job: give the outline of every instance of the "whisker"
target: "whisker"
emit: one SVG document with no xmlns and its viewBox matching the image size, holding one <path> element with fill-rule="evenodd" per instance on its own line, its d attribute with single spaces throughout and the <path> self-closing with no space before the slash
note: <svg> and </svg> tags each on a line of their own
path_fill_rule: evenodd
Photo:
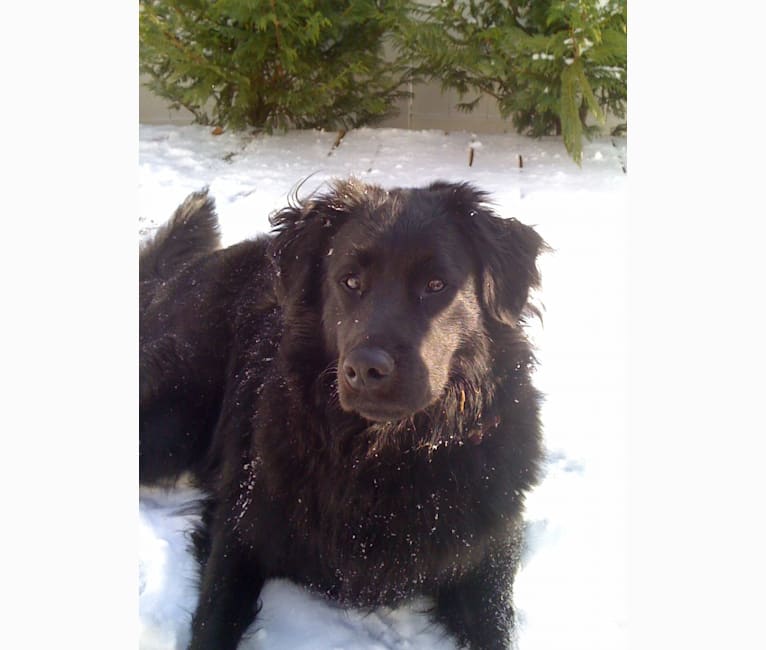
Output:
<svg viewBox="0 0 766 650">
<path fill-rule="evenodd" d="M 329 405 L 335 405 L 339 404 L 339 390 L 337 378 L 338 364 L 337 360 L 335 360 L 322 370 L 317 377 L 317 383 L 326 388 L 326 395 L 329 400 Z"/>
</svg>

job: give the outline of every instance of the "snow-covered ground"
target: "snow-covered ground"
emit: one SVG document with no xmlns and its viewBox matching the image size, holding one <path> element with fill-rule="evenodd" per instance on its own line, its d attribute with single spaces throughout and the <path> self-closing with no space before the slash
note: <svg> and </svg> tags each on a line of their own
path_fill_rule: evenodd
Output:
<svg viewBox="0 0 766 650">
<path fill-rule="evenodd" d="M 284 206 L 288 196 L 302 180 L 301 193 L 313 190 L 332 178 L 351 175 L 388 187 L 424 185 L 436 179 L 470 181 L 491 193 L 498 214 L 534 225 L 554 250 L 540 260 L 544 286 L 536 299 L 545 306 L 544 321 L 530 326 L 541 364 L 535 381 L 547 396 L 543 416 L 549 458 L 546 479 L 527 499 L 528 547 L 516 585 L 516 604 L 520 614 L 520 650 L 620 650 L 627 647 L 626 580 L 626 422 L 625 417 L 627 198 L 627 162 L 625 138 L 604 138 L 586 144 L 581 169 L 572 162 L 558 139 L 533 140 L 513 135 L 479 135 L 457 132 L 362 129 L 348 133 L 334 150 L 335 133 L 304 132 L 258 137 L 227 133 L 214 137 L 206 127 L 140 127 L 139 234 L 143 238 L 167 218 L 188 193 L 208 185 L 217 205 L 225 245 L 267 230 L 269 213 Z M 296 585 L 273 580 L 262 593 L 264 607 L 256 627 L 240 646 L 249 650 L 362 650 L 455 648 L 420 610 L 425 603 L 367 614 L 343 610 Z M 196 516 L 183 508 L 195 493 L 185 489 L 171 494 L 142 489 L 140 508 L 139 609 L 141 649 L 183 649 L 195 600 L 195 567 L 186 551 L 185 532 Z"/>
</svg>

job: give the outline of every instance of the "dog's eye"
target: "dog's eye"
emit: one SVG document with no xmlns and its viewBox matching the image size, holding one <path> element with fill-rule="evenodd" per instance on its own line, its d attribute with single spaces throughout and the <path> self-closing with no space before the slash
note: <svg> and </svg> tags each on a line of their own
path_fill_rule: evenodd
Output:
<svg viewBox="0 0 766 650">
<path fill-rule="evenodd" d="M 438 278 L 434 278 L 427 283 L 426 288 L 427 293 L 437 293 L 443 290 L 446 286 L 445 282 Z"/>
<path fill-rule="evenodd" d="M 341 279 L 341 284 L 348 289 L 354 291 L 359 291 L 361 288 L 361 280 L 359 276 L 355 274 L 350 274 Z"/>
</svg>

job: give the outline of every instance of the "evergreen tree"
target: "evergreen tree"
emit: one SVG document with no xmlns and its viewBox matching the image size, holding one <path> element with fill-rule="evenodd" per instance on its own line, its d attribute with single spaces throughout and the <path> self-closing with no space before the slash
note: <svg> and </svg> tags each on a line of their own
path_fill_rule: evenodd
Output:
<svg viewBox="0 0 766 650">
<path fill-rule="evenodd" d="M 149 75 L 148 87 L 176 108 L 184 107 L 194 115 L 196 122 L 238 128 L 251 127 L 268 130 L 290 128 L 350 128 L 372 123 L 392 113 L 395 102 L 407 94 L 402 88 L 410 71 L 401 64 L 383 61 L 383 46 L 386 33 L 406 18 L 409 3 L 404 0 L 365 0 L 349 2 L 326 0 L 300 0 L 292 3 L 272 0 L 141 0 L 139 18 L 140 70 Z"/>
<path fill-rule="evenodd" d="M 589 113 L 603 126 L 606 112 L 625 119 L 627 91 L 627 47 L 626 0 L 449 0 L 432 5 L 420 5 L 417 11 L 419 21 L 401 35 L 401 43 L 416 71 L 427 78 L 440 80 L 444 89 L 455 88 L 463 98 L 473 91 L 495 97 L 501 116 L 511 118 L 518 132 L 534 136 L 561 134 L 568 152 L 579 165 L 582 157 L 582 138 L 599 129 L 586 123 Z M 480 100 L 480 95 L 458 105 L 462 110 L 471 111 Z"/>
</svg>

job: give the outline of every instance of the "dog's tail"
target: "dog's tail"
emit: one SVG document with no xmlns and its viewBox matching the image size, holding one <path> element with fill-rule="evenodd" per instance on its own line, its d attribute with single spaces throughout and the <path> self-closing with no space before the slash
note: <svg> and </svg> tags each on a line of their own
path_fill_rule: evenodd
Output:
<svg viewBox="0 0 766 650">
<path fill-rule="evenodd" d="M 141 248 L 139 256 L 139 281 L 165 279 L 171 276 L 182 266 L 200 255 L 214 251 L 220 247 L 220 237 L 214 199 L 208 196 L 208 190 L 206 189 L 190 194 L 176 210 L 169 222 L 159 228 L 154 237 Z"/>
</svg>

